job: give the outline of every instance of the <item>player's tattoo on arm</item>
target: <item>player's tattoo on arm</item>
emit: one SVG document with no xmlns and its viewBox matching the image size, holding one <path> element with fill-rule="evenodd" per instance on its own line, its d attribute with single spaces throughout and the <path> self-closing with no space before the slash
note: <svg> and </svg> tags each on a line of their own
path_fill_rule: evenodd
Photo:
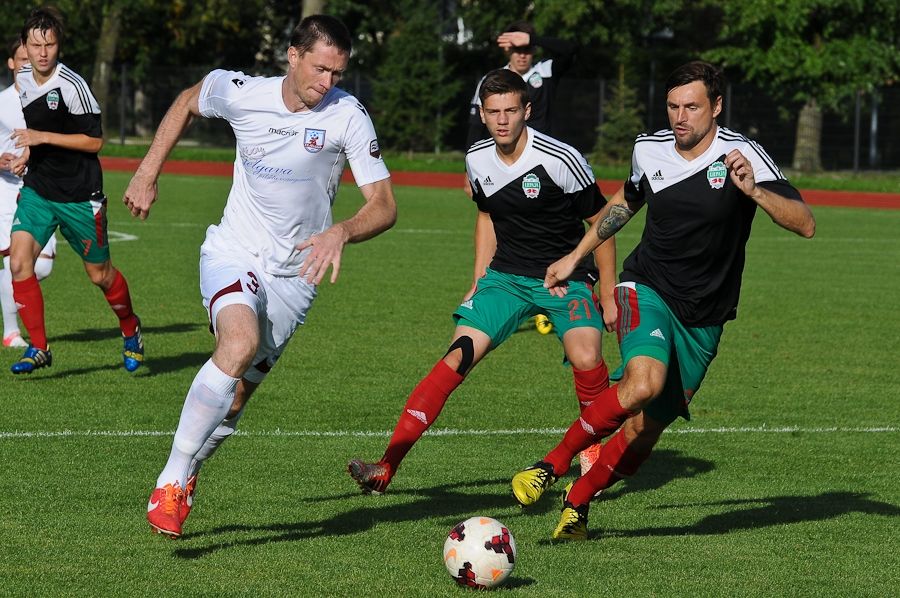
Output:
<svg viewBox="0 0 900 598">
<path fill-rule="evenodd" d="M 606 240 L 611 237 L 623 227 L 630 219 L 635 214 L 627 205 L 617 204 L 611 207 L 608 214 L 600 223 L 597 229 L 597 235 L 601 242 Z"/>
</svg>

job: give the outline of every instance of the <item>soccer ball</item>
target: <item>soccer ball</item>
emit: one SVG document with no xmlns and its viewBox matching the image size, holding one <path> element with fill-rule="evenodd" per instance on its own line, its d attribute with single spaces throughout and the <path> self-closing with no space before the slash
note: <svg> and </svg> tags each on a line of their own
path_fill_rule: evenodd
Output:
<svg viewBox="0 0 900 598">
<path fill-rule="evenodd" d="M 491 588 L 502 584 L 513 570 L 516 558 L 516 547 L 514 539 L 508 528 L 498 521 L 489 517 L 476 516 L 457 524 L 450 532 L 444 544 L 443 555 L 445 565 L 452 578 L 460 585 L 482 589 Z"/>
</svg>

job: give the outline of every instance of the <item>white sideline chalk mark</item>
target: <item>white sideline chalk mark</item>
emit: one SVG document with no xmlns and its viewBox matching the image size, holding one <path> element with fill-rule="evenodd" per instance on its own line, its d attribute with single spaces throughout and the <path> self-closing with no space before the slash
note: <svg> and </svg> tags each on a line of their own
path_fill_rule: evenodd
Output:
<svg viewBox="0 0 900 598">
<path fill-rule="evenodd" d="M 138 236 L 122 232 L 107 230 L 107 236 L 109 243 L 117 242 L 134 241 L 139 239 Z"/>
<path fill-rule="evenodd" d="M 760 426 L 755 427 L 685 428 L 668 429 L 668 434 L 744 434 L 761 433 L 784 434 L 802 433 L 817 434 L 848 433 L 895 433 L 900 431 L 899 427 L 776 427 Z M 61 438 L 110 437 L 114 438 L 171 436 L 175 431 L 147 430 L 62 430 L 58 431 L 0 431 L 0 440 L 39 438 Z M 276 429 L 274 430 L 237 430 L 234 435 L 246 437 L 389 437 L 392 431 L 296 431 Z M 438 436 L 506 436 L 528 434 L 550 436 L 562 435 L 566 430 L 562 428 L 529 428 L 523 429 L 482 430 L 436 429 L 427 431 L 425 435 Z"/>
</svg>

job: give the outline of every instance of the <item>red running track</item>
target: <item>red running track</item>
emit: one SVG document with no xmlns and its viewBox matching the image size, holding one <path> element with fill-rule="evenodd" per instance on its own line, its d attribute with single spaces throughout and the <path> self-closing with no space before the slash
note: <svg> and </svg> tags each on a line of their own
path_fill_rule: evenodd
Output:
<svg viewBox="0 0 900 598">
<path fill-rule="evenodd" d="M 879 193 L 817 190 L 805 189 L 801 191 L 805 201 L 812 205 L 890 209 L 900 209 L 900 193 Z M 398 171 L 391 173 L 392 182 L 397 185 L 463 189 L 465 179 L 463 173 L 435 173 Z M 202 176 L 233 176 L 233 162 L 183 161 L 173 160 L 165 163 L 163 173 Z M 141 160 L 132 158 L 101 157 L 101 164 L 106 171 L 134 172 Z M 604 194 L 611 195 L 621 186 L 622 182 L 613 180 L 602 180 L 597 182 Z M 342 179 L 348 182 L 353 180 L 348 169 Z"/>
</svg>

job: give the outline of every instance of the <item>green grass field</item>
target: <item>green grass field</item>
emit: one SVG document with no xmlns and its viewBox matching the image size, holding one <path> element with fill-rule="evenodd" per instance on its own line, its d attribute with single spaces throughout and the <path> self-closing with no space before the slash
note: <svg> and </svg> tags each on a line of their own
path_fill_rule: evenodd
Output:
<svg viewBox="0 0 900 598">
<path fill-rule="evenodd" d="M 361 496 L 344 470 L 351 457 L 378 458 L 409 391 L 444 352 L 453 326 L 449 315 L 471 283 L 473 206 L 461 192 L 398 187 L 399 221 L 394 229 L 372 241 L 347 248 L 338 284 L 324 286 L 307 323 L 249 406 L 239 431 L 203 469 L 193 512 L 179 541 L 151 534 L 144 518 L 145 503 L 164 461 L 189 382 L 213 349 L 198 289 L 198 248 L 208 224 L 218 221 L 229 184 L 228 179 L 168 176 L 161 181 L 161 198 L 147 222 L 133 221 L 119 202 L 127 176 L 109 173 L 110 230 L 138 238 L 113 244 L 113 260 L 127 277 L 145 332 L 148 365 L 132 376 L 121 367 L 119 330 L 99 291 L 89 284 L 74 253 L 62 246 L 52 277 L 43 283 L 54 366 L 24 378 L 4 373 L 19 353 L 2 348 L 0 438 L 0 595 L 192 595 L 459 596 L 440 559 L 444 536 L 455 523 L 477 514 L 503 520 L 518 541 L 519 559 L 504 595 L 557 596 L 896 596 L 900 519 L 900 401 L 900 328 L 896 300 L 900 292 L 900 212 L 817 207 L 818 234 L 809 242 L 789 234 L 759 215 L 751 241 L 738 320 L 727 325 L 718 357 L 692 407 L 693 421 L 675 423 L 641 472 L 592 505 L 590 542 L 554 545 L 547 540 L 557 521 L 560 484 L 528 512 L 514 506 L 508 479 L 554 446 L 578 409 L 557 341 L 525 327 L 479 366 L 449 402 L 434 430 L 414 448 L 385 497 Z M 340 218 L 360 204 L 359 192 L 345 186 L 335 206 Z M 637 242 L 641 226 L 636 220 L 619 235 L 620 259 Z M 613 336 L 607 336 L 604 350 L 612 366 L 619 362 Z"/>
</svg>

